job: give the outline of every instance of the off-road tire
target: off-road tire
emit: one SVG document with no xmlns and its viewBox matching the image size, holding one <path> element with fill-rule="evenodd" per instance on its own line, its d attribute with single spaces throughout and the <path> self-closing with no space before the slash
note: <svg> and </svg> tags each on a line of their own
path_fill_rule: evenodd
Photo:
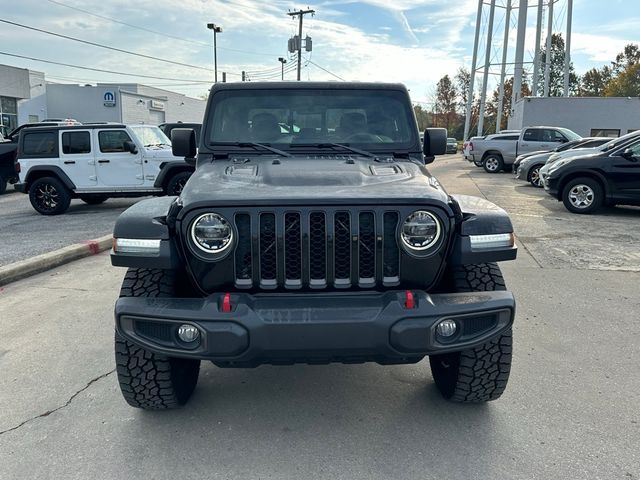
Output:
<svg viewBox="0 0 640 480">
<path fill-rule="evenodd" d="M 437 387 L 445 398 L 453 402 L 480 403 L 499 398 L 506 388 L 511 367 L 512 353 L 512 331 L 510 327 L 498 337 L 480 346 L 463 351 L 429 356 L 432 374 Z M 460 266 L 453 269 L 451 277 L 455 292 L 465 292 L 507 290 L 499 267 L 494 263 Z"/>
<path fill-rule="evenodd" d="M 43 215 L 57 215 L 66 212 L 69 207 L 71 199 L 71 193 L 59 179 L 54 177 L 43 177 L 35 180 L 29 187 L 29 199 L 34 209 L 39 213 Z M 43 195 L 49 194 L 51 199 L 47 200 Z"/>
<path fill-rule="evenodd" d="M 175 195 L 177 196 L 180 195 L 184 186 L 192 174 L 192 172 L 183 171 L 178 173 L 171 178 L 167 184 L 166 194 L 170 196 Z"/>
<path fill-rule="evenodd" d="M 151 410 L 171 409 L 184 405 L 190 398 L 196 386 L 199 374 L 200 360 L 169 357 L 151 352 L 126 340 L 116 331 L 115 336 L 115 355 L 118 380 L 122 394 L 128 404 L 134 407 Z M 175 295 L 176 287 L 176 279 L 173 272 L 156 269 L 130 269 L 126 272 L 119 297 L 170 297 Z"/>
<path fill-rule="evenodd" d="M 493 174 L 493 173 L 497 173 L 501 172 L 504 168 L 504 162 L 502 156 L 495 154 L 489 154 L 483 159 L 482 163 L 483 169 L 484 167 L 485 172 Z"/>
<path fill-rule="evenodd" d="M 96 205 L 104 203 L 108 198 L 109 197 L 93 195 L 91 196 L 83 196 L 79 197 L 83 202 L 89 205 Z"/>
<path fill-rule="evenodd" d="M 603 206 L 605 199 L 603 189 L 600 183 L 595 179 L 587 177 L 580 177 L 571 180 L 565 185 L 562 191 L 562 201 L 565 206 L 570 212 L 580 214 L 590 214 L 595 212 Z M 589 204 L 583 207 L 579 207 L 577 199 L 572 201 L 571 195 L 579 194 L 578 190 L 582 190 L 581 187 L 585 187 L 585 189 L 590 189 L 591 193 L 591 200 L 589 200 Z M 586 198 L 590 197 L 587 193 Z"/>
</svg>

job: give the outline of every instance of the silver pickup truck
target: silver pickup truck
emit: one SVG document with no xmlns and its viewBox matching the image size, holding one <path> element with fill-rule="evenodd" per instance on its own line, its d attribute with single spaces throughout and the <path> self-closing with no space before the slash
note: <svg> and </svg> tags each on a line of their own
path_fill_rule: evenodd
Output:
<svg viewBox="0 0 640 480">
<path fill-rule="evenodd" d="M 560 143 L 580 139 L 579 135 L 569 129 L 558 127 L 537 126 L 524 128 L 517 140 L 482 139 L 473 141 L 473 149 L 470 153 L 473 162 L 481 163 L 487 173 L 496 173 L 506 169 L 510 169 L 517 156 L 525 153 L 537 151 L 550 151 L 557 147 Z"/>
</svg>

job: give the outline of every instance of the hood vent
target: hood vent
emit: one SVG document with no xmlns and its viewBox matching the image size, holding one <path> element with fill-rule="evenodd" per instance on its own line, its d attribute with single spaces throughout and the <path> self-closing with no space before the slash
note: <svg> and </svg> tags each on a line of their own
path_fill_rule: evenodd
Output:
<svg viewBox="0 0 640 480">
<path fill-rule="evenodd" d="M 371 172 L 376 176 L 387 176 L 394 175 L 398 174 L 402 172 L 401 168 L 397 165 L 385 165 L 381 166 L 371 166 Z"/>
</svg>

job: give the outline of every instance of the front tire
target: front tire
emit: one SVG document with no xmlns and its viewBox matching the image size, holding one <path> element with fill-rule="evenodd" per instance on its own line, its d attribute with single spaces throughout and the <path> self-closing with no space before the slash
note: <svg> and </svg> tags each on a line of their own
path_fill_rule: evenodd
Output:
<svg viewBox="0 0 640 480">
<path fill-rule="evenodd" d="M 498 173 L 504 169 L 504 162 L 501 156 L 496 154 L 490 154 L 484 158 L 482 166 L 487 173 Z"/>
<path fill-rule="evenodd" d="M 133 407 L 151 410 L 173 409 L 183 405 L 189 400 L 197 384 L 200 365 L 200 360 L 176 358 L 154 353 L 130 342 L 124 338 L 116 330 L 115 337 L 115 355 L 118 380 L 123 397 Z M 132 269 L 127 270 L 119 297 L 169 297 L 176 296 L 176 278 L 174 272 L 156 269 Z"/>
<path fill-rule="evenodd" d="M 432 374 L 435 382 L 443 397 L 453 402 L 478 403 L 494 400 L 500 397 L 506 388 L 511 368 L 512 354 L 512 331 L 511 326 L 499 336 L 480 346 L 457 352 L 429 356 Z M 455 292 L 463 292 L 507 290 L 499 267 L 494 262 L 485 264 L 467 265 L 455 267 L 451 275 Z"/>
<path fill-rule="evenodd" d="M 34 209 L 39 213 L 43 215 L 56 215 L 64 213 L 69 207 L 71 199 L 71 195 L 69 191 L 59 179 L 54 177 L 44 177 L 36 180 L 32 183 L 29 189 L 29 199 Z"/>
<path fill-rule="evenodd" d="M 587 177 L 579 177 L 568 182 L 565 186 L 562 192 L 562 200 L 565 206 L 570 212 L 580 214 L 588 214 L 593 213 L 599 209 L 604 203 L 604 194 L 601 185 L 594 179 Z"/>
</svg>

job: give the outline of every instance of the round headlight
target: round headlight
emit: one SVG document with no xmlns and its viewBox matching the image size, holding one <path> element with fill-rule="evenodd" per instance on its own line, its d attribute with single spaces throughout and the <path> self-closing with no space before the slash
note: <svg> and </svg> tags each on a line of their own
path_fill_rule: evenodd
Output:
<svg viewBox="0 0 640 480">
<path fill-rule="evenodd" d="M 403 243 L 408 249 L 416 251 L 423 251 L 434 245 L 439 238 L 441 229 L 440 224 L 436 217 L 432 213 L 425 211 L 416 211 L 409 215 L 402 226 L 401 235 L 401 239 Z"/>
<path fill-rule="evenodd" d="M 223 217 L 215 213 L 209 213 L 199 216 L 193 223 L 191 229 L 191 235 L 194 245 L 204 252 L 214 254 L 222 252 L 231 245 L 233 238 L 233 230 L 229 222 Z"/>
</svg>

